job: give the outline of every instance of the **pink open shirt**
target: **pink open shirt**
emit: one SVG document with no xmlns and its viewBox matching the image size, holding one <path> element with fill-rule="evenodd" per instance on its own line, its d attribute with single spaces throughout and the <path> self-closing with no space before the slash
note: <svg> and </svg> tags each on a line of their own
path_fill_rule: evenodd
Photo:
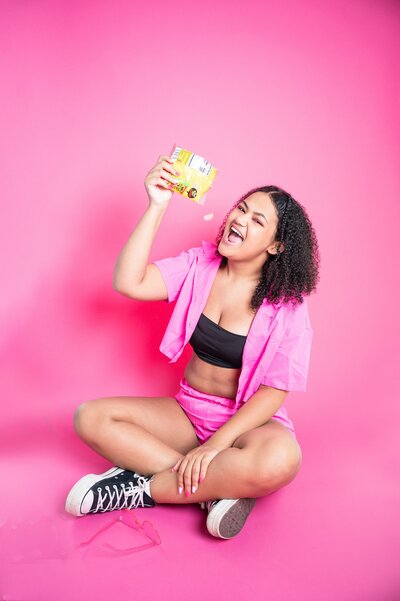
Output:
<svg viewBox="0 0 400 601">
<path fill-rule="evenodd" d="M 255 393 L 261 384 L 288 391 L 306 391 L 307 380 L 313 331 L 309 320 L 307 300 L 304 296 L 303 303 L 296 306 L 279 304 L 275 306 L 264 300 L 253 318 L 243 351 L 242 367 L 239 379 L 236 397 L 236 406 L 239 407 Z M 222 257 L 214 255 L 217 245 L 203 240 L 201 246 L 182 251 L 178 256 L 154 261 L 161 273 L 168 291 L 168 303 L 177 300 L 159 348 L 172 362 L 176 362 L 190 338 L 205 306 Z M 276 415 L 280 412 L 286 415 L 286 410 L 281 406 Z"/>
</svg>

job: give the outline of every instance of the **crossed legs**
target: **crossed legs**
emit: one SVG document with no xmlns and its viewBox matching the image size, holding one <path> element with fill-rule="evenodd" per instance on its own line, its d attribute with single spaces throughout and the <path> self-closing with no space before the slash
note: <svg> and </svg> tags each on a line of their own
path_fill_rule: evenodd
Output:
<svg viewBox="0 0 400 601">
<path fill-rule="evenodd" d="M 151 485 L 151 495 L 157 503 L 168 503 L 185 504 L 227 498 L 261 497 L 274 492 L 294 479 L 301 466 L 301 450 L 297 441 L 288 429 L 275 420 L 270 420 L 265 424 L 247 432 L 238 437 L 231 447 L 220 452 L 209 464 L 205 478 L 196 491 L 188 496 L 178 493 L 177 472 L 171 472 L 171 467 L 190 450 L 199 444 L 192 424 L 176 400 L 171 397 L 116 397 L 92 400 L 80 405 L 75 412 L 74 421 L 75 430 L 83 441 L 115 465 L 145 475 L 154 475 Z"/>
</svg>

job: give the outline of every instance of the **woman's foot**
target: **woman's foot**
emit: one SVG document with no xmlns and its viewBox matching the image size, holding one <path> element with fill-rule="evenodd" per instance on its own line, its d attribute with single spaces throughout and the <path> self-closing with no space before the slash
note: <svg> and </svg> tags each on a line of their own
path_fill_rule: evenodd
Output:
<svg viewBox="0 0 400 601">
<path fill-rule="evenodd" d="M 238 499 L 229 499 L 213 500 L 199 503 L 203 508 L 207 508 L 208 512 L 207 521 L 207 528 L 210 534 L 216 537 L 227 539 L 231 538 L 238 534 L 243 527 L 247 519 L 255 504 L 256 498 L 242 498 Z"/>
<path fill-rule="evenodd" d="M 115 466 L 101 474 L 89 474 L 82 477 L 72 488 L 67 497 L 65 505 L 65 511 L 76 516 L 82 516 L 87 514 L 140 507 L 153 507 L 157 504 L 150 495 L 150 483 L 154 477 L 146 476 Z"/>
</svg>

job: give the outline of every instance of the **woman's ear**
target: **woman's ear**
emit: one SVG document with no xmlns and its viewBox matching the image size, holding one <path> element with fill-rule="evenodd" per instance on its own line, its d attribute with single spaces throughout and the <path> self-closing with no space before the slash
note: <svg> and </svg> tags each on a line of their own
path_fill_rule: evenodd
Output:
<svg viewBox="0 0 400 601">
<path fill-rule="evenodd" d="M 267 253 L 272 254 L 277 254 L 278 252 L 283 253 L 284 249 L 284 243 L 282 242 L 277 242 L 273 244 L 267 249 Z"/>
</svg>

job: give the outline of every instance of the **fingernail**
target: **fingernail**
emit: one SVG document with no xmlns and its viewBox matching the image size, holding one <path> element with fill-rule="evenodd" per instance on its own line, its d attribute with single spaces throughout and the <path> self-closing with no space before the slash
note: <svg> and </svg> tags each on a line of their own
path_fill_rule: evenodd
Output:
<svg viewBox="0 0 400 601">
<path fill-rule="evenodd" d="M 179 487 L 178 489 L 178 493 L 181 494 L 183 490 L 183 487 Z"/>
<path fill-rule="evenodd" d="M 197 488 L 196 486 L 192 486 L 192 493 L 196 493 L 195 492 Z"/>
<path fill-rule="evenodd" d="M 201 475 L 199 478 L 200 481 L 202 482 L 204 480 L 204 476 Z"/>
<path fill-rule="evenodd" d="M 190 492 L 188 491 L 185 492 L 186 497 L 189 497 L 190 496 Z"/>
</svg>

